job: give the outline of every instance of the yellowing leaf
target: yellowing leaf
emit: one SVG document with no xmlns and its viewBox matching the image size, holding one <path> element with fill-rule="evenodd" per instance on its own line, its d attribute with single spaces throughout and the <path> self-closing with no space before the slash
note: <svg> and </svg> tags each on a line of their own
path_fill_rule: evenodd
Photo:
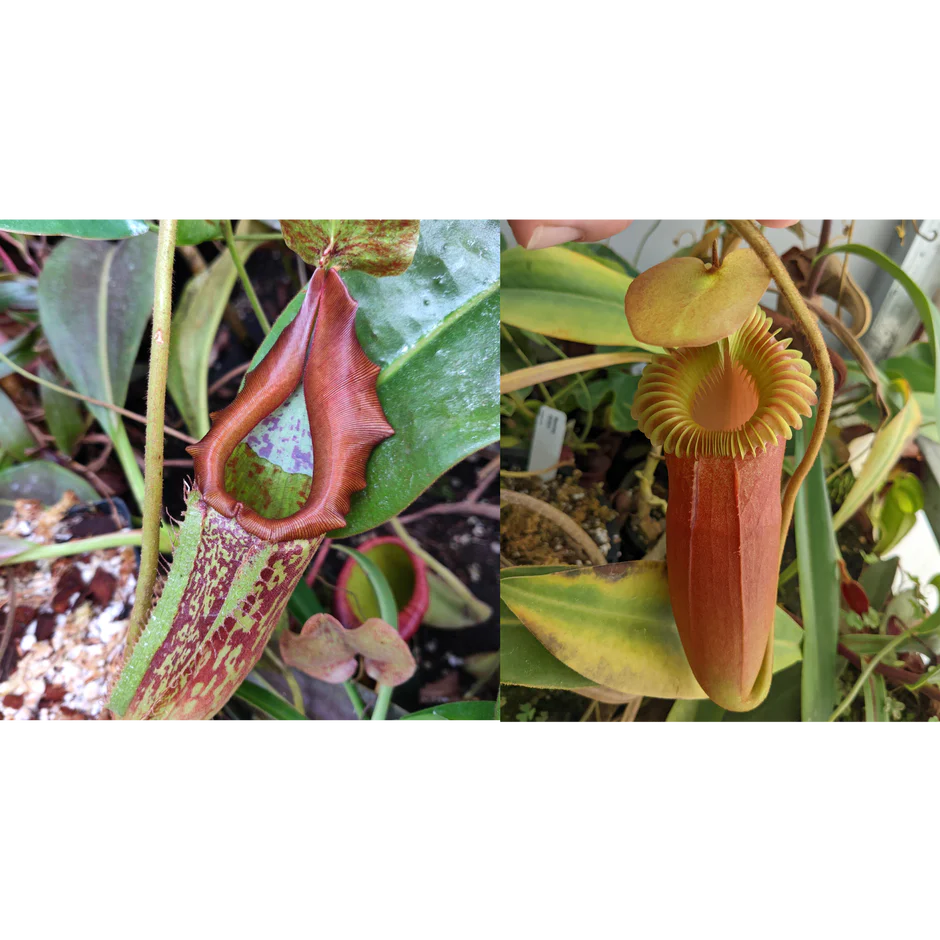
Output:
<svg viewBox="0 0 940 940">
<path fill-rule="evenodd" d="M 917 431 L 921 421 L 921 411 L 915 398 L 911 395 L 898 414 L 878 431 L 862 470 L 833 519 L 833 527 L 838 531 L 887 480 L 890 473 L 897 463 L 904 448 Z"/>
</svg>

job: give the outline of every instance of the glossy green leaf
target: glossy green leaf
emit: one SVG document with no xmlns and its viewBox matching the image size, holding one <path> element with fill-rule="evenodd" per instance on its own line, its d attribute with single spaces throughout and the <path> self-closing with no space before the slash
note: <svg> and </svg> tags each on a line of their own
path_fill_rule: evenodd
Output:
<svg viewBox="0 0 940 940">
<path fill-rule="evenodd" d="M 167 387 L 191 434 L 200 439 L 209 432 L 208 381 L 211 351 L 223 315 L 238 277 L 231 255 L 226 249 L 204 271 L 193 277 L 186 283 L 172 319 L 170 356 Z M 245 262 L 259 244 L 259 242 L 236 242 L 236 249 Z M 237 228 L 237 234 L 249 234 L 264 230 L 260 223 L 241 221 Z"/>
<path fill-rule="evenodd" d="M 658 352 L 662 349 L 638 342 L 631 333 L 624 311 L 624 298 L 632 279 L 625 273 L 614 269 L 600 259 L 563 247 L 531 251 L 517 247 L 503 253 L 501 273 L 502 322 L 549 336 L 586 343 L 638 347 Z"/>
<path fill-rule="evenodd" d="M 483 701 L 459 701 L 434 706 L 427 709 L 402 716 L 401 720 L 496 720 L 496 703 Z"/>
<path fill-rule="evenodd" d="M 70 236 L 76 238 L 94 240 L 114 240 L 143 235 L 149 231 L 149 227 L 145 221 L 139 220 L 0 220 L 0 230 L 9 231 L 26 234 L 56 236 Z"/>
<path fill-rule="evenodd" d="M 392 276 L 402 274 L 412 262 L 419 239 L 419 220 L 280 220 L 286 245 L 309 263 L 318 266 L 334 266 L 343 272 L 357 270 L 376 277 Z"/>
<path fill-rule="evenodd" d="M 940 422 L 940 311 L 921 289 L 899 265 L 881 252 L 862 244 L 851 243 L 830 246 L 817 254 L 816 261 L 827 255 L 837 252 L 858 255 L 874 263 L 900 283 L 905 290 L 924 324 L 932 352 L 935 369 L 933 413 L 936 420 Z"/>
<path fill-rule="evenodd" d="M 42 384 L 39 388 L 47 426 L 54 439 L 60 452 L 67 456 L 74 454 L 77 445 L 85 430 L 85 421 L 79 401 Z M 58 385 L 62 385 L 61 376 L 43 363 L 39 369 L 39 377 Z"/>
<path fill-rule="evenodd" d="M 838 551 L 826 485 L 822 453 L 814 463 L 797 496 L 794 514 L 801 609 L 804 629 L 802 683 L 802 716 L 804 721 L 826 721 L 834 708 L 840 597 L 840 584 L 837 566 Z M 794 432 L 794 454 L 797 461 L 801 459 L 815 422 L 815 416 Z"/>
<path fill-rule="evenodd" d="M 367 489 L 354 495 L 346 527 L 332 536 L 344 537 L 377 527 L 404 509 L 450 467 L 498 438 L 498 399 L 499 262 L 497 222 L 482 220 L 431 220 L 422 223 L 420 240 L 413 263 L 403 275 L 378 279 L 356 271 L 342 275 L 352 297 L 358 301 L 357 334 L 368 357 L 382 367 L 376 386 L 386 417 L 397 433 L 376 448 L 367 467 Z M 227 465 L 227 489 L 238 498 L 256 500 L 260 491 L 269 496 L 268 506 L 255 508 L 272 518 L 298 510 L 309 492 L 312 457 L 303 396 L 296 393 L 246 436 Z M 252 362 L 256 365 L 300 308 L 304 296 L 298 295 L 281 315 Z"/>
<path fill-rule="evenodd" d="M 9 396 L 0 388 L 0 454 L 6 454 L 19 461 L 25 460 L 27 451 L 37 446 L 37 442 L 30 431 L 18 408 Z"/>
<path fill-rule="evenodd" d="M 39 311 L 42 327 L 59 367 L 78 392 L 122 407 L 125 402 L 132 368 L 152 309 L 154 269 L 157 239 L 155 235 L 147 234 L 115 244 L 68 239 L 58 244 L 47 259 L 39 281 Z M 104 429 L 113 435 L 120 424 L 119 418 L 109 410 L 90 404 L 90 409 Z"/>
<path fill-rule="evenodd" d="M 573 670 L 596 683 L 619 692 L 665 698 L 705 698 L 687 663 L 672 615 L 664 563 L 639 561 L 589 568 L 575 568 L 527 577 L 519 574 L 501 579 L 501 597 L 509 609 L 552 655 Z M 784 611 L 777 609 L 775 621 L 774 669 L 782 669 L 800 659 L 800 629 Z"/>
<path fill-rule="evenodd" d="M 177 227 L 176 241 L 177 245 L 197 245 L 207 241 L 220 239 L 223 237 L 220 224 L 215 220 L 178 220 Z M 267 227 L 262 227 L 262 231 L 267 230 Z"/>
<path fill-rule="evenodd" d="M 860 509 L 869 498 L 883 486 L 900 458 L 902 452 L 919 427 L 921 418 L 920 409 L 913 395 L 898 413 L 878 431 L 863 468 L 832 520 L 833 527 L 838 530 Z"/>
<path fill-rule="evenodd" d="M 88 482 L 73 472 L 51 461 L 36 460 L 22 463 L 0 471 L 0 520 L 12 514 L 12 507 L 4 504 L 19 499 L 34 499 L 47 506 L 55 505 L 66 491 L 70 490 L 83 502 L 95 502 L 101 497 Z"/>
</svg>

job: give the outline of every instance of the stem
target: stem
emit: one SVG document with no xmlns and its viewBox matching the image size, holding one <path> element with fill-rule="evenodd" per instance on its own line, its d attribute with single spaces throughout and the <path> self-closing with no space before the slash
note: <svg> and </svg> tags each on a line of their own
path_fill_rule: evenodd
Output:
<svg viewBox="0 0 940 940">
<path fill-rule="evenodd" d="M 344 687 L 348 697 L 354 709 L 358 719 L 363 719 L 365 714 L 365 706 L 354 680 L 345 680 Z"/>
<path fill-rule="evenodd" d="M 649 363 L 654 358 L 651 353 L 631 351 L 618 351 L 616 352 L 593 354 L 543 363 L 503 374 L 500 379 L 500 394 L 507 394 L 540 382 L 549 381 L 574 374 L 580 375 L 574 383 L 583 382 L 582 372 L 627 363 Z"/>
<path fill-rule="evenodd" d="M 834 376 L 826 345 L 816 320 L 809 311 L 804 300 L 772 247 L 752 221 L 730 221 L 733 226 L 761 259 L 773 277 L 800 326 L 813 353 L 819 376 L 819 399 L 816 422 L 805 453 L 786 486 L 782 502 L 780 552 L 782 558 L 786 538 L 792 519 L 797 494 L 820 450 L 827 430 L 834 390 Z"/>
<path fill-rule="evenodd" d="M 823 265 L 817 265 L 812 269 L 809 280 L 806 286 L 806 296 L 811 298 L 815 296 L 818 291 L 819 284 L 823 274 Z M 819 240 L 816 251 L 816 256 L 827 247 L 830 237 L 832 224 L 832 220 L 823 220 Z"/>
<path fill-rule="evenodd" d="M 60 543 L 33 546 L 14 556 L 7 557 L 0 562 L 0 567 L 47 559 L 57 558 L 126 546 L 138 546 L 142 542 L 142 530 L 131 530 L 126 532 L 111 533 Z M 167 537 L 161 540 L 161 550 L 172 551 L 172 544 Z"/>
<path fill-rule="evenodd" d="M 160 535 L 163 505 L 163 472 L 165 401 L 169 358 L 172 302 L 172 280 L 177 220 L 160 220 L 154 283 L 154 303 L 147 398 L 147 422 L 145 456 L 145 483 L 142 528 L 141 558 L 134 605 L 128 626 L 125 659 L 129 657 L 149 615 L 152 603 L 160 551 Z"/>
<path fill-rule="evenodd" d="M 18 365 L 0 351 L 0 361 L 18 374 L 35 383 L 46 387 L 66 396 L 94 405 L 102 407 L 142 424 L 148 424 L 148 418 L 137 413 L 111 403 L 93 398 L 62 386 L 33 374 Z M 169 427 L 165 427 L 162 433 L 176 438 L 190 444 L 194 444 L 198 442 L 195 438 Z"/>
<path fill-rule="evenodd" d="M 871 659 L 862 671 L 857 681 L 849 693 L 832 714 L 828 720 L 832 722 L 836 721 L 850 706 L 867 681 L 869 677 L 881 661 L 890 653 L 913 635 L 912 631 L 908 631 L 899 635 L 875 655 Z"/>
<path fill-rule="evenodd" d="M 662 220 L 657 220 L 652 225 L 645 233 L 640 242 L 636 253 L 633 259 L 632 266 L 635 269 L 639 270 L 639 264 L 642 253 L 649 239 L 659 226 Z"/>
<path fill-rule="evenodd" d="M 385 720 L 391 700 L 393 687 L 387 685 L 377 684 L 377 696 L 372 715 L 372 720 Z"/>
<path fill-rule="evenodd" d="M 234 238 L 230 219 L 222 219 L 220 223 L 225 242 L 244 288 L 263 332 L 266 336 L 270 331 L 271 327 L 265 315 L 252 285 L 249 279 L 243 262 L 234 242 Z"/>
</svg>

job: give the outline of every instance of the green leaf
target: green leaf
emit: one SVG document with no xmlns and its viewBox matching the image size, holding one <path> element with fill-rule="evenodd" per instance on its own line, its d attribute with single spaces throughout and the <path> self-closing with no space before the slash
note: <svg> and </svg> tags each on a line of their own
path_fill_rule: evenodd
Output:
<svg viewBox="0 0 940 940">
<path fill-rule="evenodd" d="M 85 423 L 81 407 L 76 399 L 61 393 L 42 384 L 39 388 L 47 425 L 56 442 L 59 451 L 68 457 L 74 454 L 77 445 L 85 430 Z M 39 366 L 39 377 L 58 385 L 62 384 L 61 376 L 43 363 Z"/>
<path fill-rule="evenodd" d="M 597 685 L 567 666 L 550 653 L 513 613 L 505 603 L 501 601 L 500 608 L 500 683 L 535 688 L 562 689 L 577 689 Z"/>
<path fill-rule="evenodd" d="M 305 581 L 301 580 L 294 590 L 288 602 L 288 611 L 302 624 L 315 614 L 324 612 L 324 608 L 314 592 Z"/>
<path fill-rule="evenodd" d="M 890 597 L 893 585 L 900 562 L 900 558 L 895 557 L 886 559 L 866 567 L 859 578 L 859 582 L 866 594 L 872 607 L 876 610 L 882 610 Z"/>
<path fill-rule="evenodd" d="M 31 276 L 23 275 L 5 275 L 0 275 L 0 314 L 10 309 L 18 311 L 35 311 L 37 307 L 37 279 Z"/>
<path fill-rule="evenodd" d="M 434 706 L 427 709 L 402 716 L 401 720 L 496 720 L 496 703 L 483 701 L 459 701 Z"/>
<path fill-rule="evenodd" d="M 71 471 L 51 461 L 35 460 L 18 464 L 0 472 L 0 519 L 5 518 L 12 513 L 12 508 L 2 504 L 19 499 L 35 499 L 48 507 L 57 503 L 67 490 L 71 490 L 81 501 L 91 503 L 99 500 L 100 496 L 84 479 Z M 29 546 L 24 544 L 24 550 Z"/>
<path fill-rule="evenodd" d="M 758 707 L 748 712 L 727 712 L 723 720 L 733 722 L 798 722 L 801 718 L 801 701 L 802 665 L 797 663 L 777 673 L 767 697 Z"/>
<path fill-rule="evenodd" d="M 863 687 L 865 715 L 866 722 L 884 722 L 890 720 L 887 709 L 887 690 L 884 677 L 877 673 L 873 672 L 868 679 Z"/>
<path fill-rule="evenodd" d="M 625 273 L 630 279 L 639 276 L 639 271 L 629 262 L 602 242 L 583 243 L 579 242 L 569 242 L 560 247 L 594 258 L 613 270 Z"/>
<path fill-rule="evenodd" d="M 34 329 L 0 345 L 0 351 L 17 365 L 24 368 L 36 357 L 34 347 L 39 334 L 38 330 Z M 14 374 L 14 370 L 4 362 L 0 361 L 0 378 L 4 378 L 9 375 Z"/>
<path fill-rule="evenodd" d="M 234 696 L 246 702 L 274 719 L 283 720 L 307 720 L 306 716 L 294 708 L 278 695 L 246 679 L 235 692 Z"/>
<path fill-rule="evenodd" d="M 614 429 L 626 433 L 636 429 L 639 423 L 631 416 L 632 405 L 641 376 L 630 374 L 628 371 L 610 368 L 606 377 L 594 380 L 588 383 L 586 396 L 581 385 L 575 386 L 572 390 L 579 407 L 586 411 L 597 409 L 605 400 L 610 399 L 610 406 L 605 414 L 605 422 Z"/>
<path fill-rule="evenodd" d="M 178 220 L 177 224 L 176 245 L 197 245 L 207 241 L 221 239 L 223 236 L 219 222 L 214 220 Z M 262 227 L 260 231 L 265 231 L 268 227 Z"/>
<path fill-rule="evenodd" d="M 503 253 L 501 275 L 502 322 L 553 337 L 586 343 L 637 347 L 659 352 L 663 350 L 637 341 L 631 332 L 624 313 L 624 298 L 632 279 L 622 271 L 615 270 L 600 259 L 563 247 L 531 251 L 517 247 Z"/>
<path fill-rule="evenodd" d="M 800 723 L 800 679 L 801 667 L 798 662 L 778 672 L 764 701 L 750 712 L 730 712 L 707 700 L 680 701 L 673 705 L 666 720 L 666 726 L 709 728 L 791 728 Z"/>
<path fill-rule="evenodd" d="M 19 461 L 25 460 L 27 451 L 37 446 L 37 442 L 31 433 L 17 407 L 7 394 L 0 388 L 0 454 L 7 454 Z"/>
<path fill-rule="evenodd" d="M 473 594 L 459 579 L 447 580 L 430 566 L 426 570 L 429 593 L 429 605 L 422 621 L 425 625 L 442 629 L 461 629 L 484 623 L 492 615 L 492 608 Z"/>
<path fill-rule="evenodd" d="M 332 546 L 338 551 L 356 560 L 366 577 L 374 595 L 378 616 L 384 621 L 397 629 L 398 625 L 398 606 L 393 592 L 385 575 L 376 560 L 363 553 L 344 545 L 336 544 Z"/>
<path fill-rule="evenodd" d="M 707 699 L 690 699 L 688 700 L 677 700 L 671 708 L 666 718 L 666 722 L 721 722 L 729 712 Z"/>
<path fill-rule="evenodd" d="M 39 280 L 39 311 L 41 325 L 58 364 L 78 392 L 120 406 L 125 404 L 131 372 L 153 305 L 153 284 L 157 237 L 147 234 L 115 244 L 67 239 L 55 247 L 46 262 Z M 121 422 L 113 411 L 89 404 L 99 424 L 113 436 Z"/>
<path fill-rule="evenodd" d="M 886 481 L 900 458 L 902 452 L 919 427 L 921 416 L 920 408 L 912 395 L 898 413 L 878 431 L 862 470 L 831 521 L 835 530 L 840 529 Z"/>
<path fill-rule="evenodd" d="M 837 252 L 858 255 L 874 263 L 900 283 L 907 293 L 923 322 L 930 342 L 935 370 L 934 379 L 934 404 L 933 409 L 935 420 L 940 421 L 940 313 L 935 305 L 901 267 L 886 255 L 865 245 L 850 243 L 839 245 L 832 245 L 817 254 L 814 264 L 827 255 Z"/>
<path fill-rule="evenodd" d="M 664 563 L 638 561 L 595 567 L 574 568 L 526 577 L 524 568 L 510 569 L 515 573 L 501 580 L 501 600 L 550 653 L 573 670 L 596 683 L 619 692 L 664 698 L 705 698 L 705 694 L 695 680 L 685 656 L 671 610 Z M 784 611 L 777 609 L 775 621 L 775 669 L 782 669 L 799 659 L 800 629 Z"/>
<path fill-rule="evenodd" d="M 914 526 L 917 512 L 924 508 L 924 491 L 919 479 L 911 473 L 904 473 L 894 479 L 883 501 L 877 519 L 879 538 L 873 550 L 874 554 L 885 555 L 895 547 Z"/>
<path fill-rule="evenodd" d="M 123 239 L 143 235 L 149 231 L 149 227 L 145 221 L 139 220 L 0 220 L 0 230 L 26 234 L 56 236 L 69 236 L 82 239 L 103 240 Z"/>
<path fill-rule="evenodd" d="M 819 454 L 797 496 L 794 514 L 801 609 L 804 629 L 802 683 L 802 716 L 804 721 L 827 721 L 835 705 L 840 586 L 837 564 L 838 552 L 826 485 L 822 453 Z M 803 428 L 794 431 L 794 454 L 797 461 L 801 459 L 815 422 L 815 417 L 804 422 Z"/>
<path fill-rule="evenodd" d="M 376 447 L 367 466 L 367 489 L 354 495 L 345 528 L 330 535 L 341 538 L 374 528 L 401 512 L 450 467 L 498 438 L 498 377 L 499 283 L 498 224 L 487 220 L 431 220 L 422 223 L 420 240 L 413 263 L 403 275 L 380 279 L 357 271 L 343 275 L 351 295 L 359 302 L 356 333 L 368 357 L 383 368 L 377 380 L 378 396 L 395 435 Z M 227 468 L 227 488 L 237 498 L 255 498 L 261 490 L 271 498 L 265 514 L 273 517 L 290 514 L 302 505 L 310 487 L 311 447 L 303 397 L 296 393 L 244 438 Z M 302 293 L 285 309 L 253 360 L 254 367 L 301 308 Z"/>
<path fill-rule="evenodd" d="M 22 539 L 4 535 L 0 535 L 0 563 L 5 563 L 11 559 L 35 546 L 36 544 Z M 4 513 L 4 511 L 7 507 L 0 505 L 0 519 L 4 518 L 4 514 L 9 514 L 10 510 Z"/>
<path fill-rule="evenodd" d="M 208 401 L 208 380 L 210 355 L 219 325 L 238 277 L 231 255 L 226 249 L 204 271 L 190 279 L 185 286 L 172 318 L 170 354 L 167 387 L 192 435 L 201 439 L 210 429 Z M 236 249 L 245 262 L 259 244 L 259 242 L 236 242 Z M 249 234 L 265 229 L 260 223 L 241 221 L 237 228 L 237 234 Z"/>
<path fill-rule="evenodd" d="M 309 263 L 318 266 L 333 266 L 342 271 L 356 270 L 378 277 L 398 275 L 404 272 L 412 262 L 419 239 L 419 220 L 280 220 L 286 245 Z"/>
</svg>

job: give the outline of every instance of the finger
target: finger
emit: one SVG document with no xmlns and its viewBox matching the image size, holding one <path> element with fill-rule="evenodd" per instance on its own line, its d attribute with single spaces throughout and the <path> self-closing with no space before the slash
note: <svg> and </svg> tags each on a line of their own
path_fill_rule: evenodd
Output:
<svg viewBox="0 0 940 940">
<path fill-rule="evenodd" d="M 518 243 L 529 249 L 553 247 L 569 241 L 589 242 L 602 240 L 620 232 L 628 226 L 631 220 L 509 220 L 509 224 Z"/>
<path fill-rule="evenodd" d="M 798 220 L 757 220 L 760 224 L 769 228 L 785 228 L 797 224 Z"/>
</svg>

